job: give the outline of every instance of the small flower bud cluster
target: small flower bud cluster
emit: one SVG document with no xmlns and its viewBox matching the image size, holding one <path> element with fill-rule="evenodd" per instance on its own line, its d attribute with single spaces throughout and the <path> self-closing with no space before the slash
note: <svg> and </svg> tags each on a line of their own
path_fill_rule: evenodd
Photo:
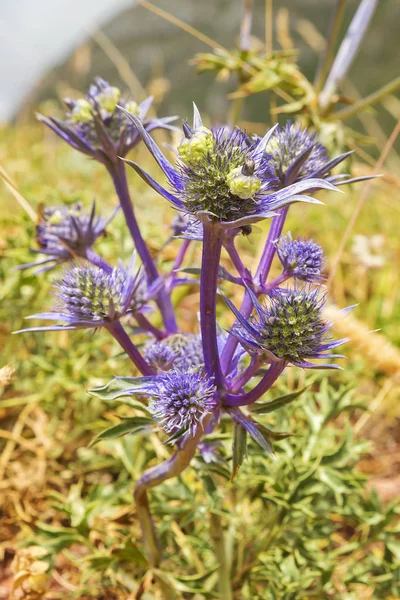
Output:
<svg viewBox="0 0 400 600">
<path fill-rule="evenodd" d="M 40 115 L 38 118 L 76 149 L 109 166 L 109 161 L 115 162 L 120 157 L 124 157 L 140 140 L 136 126 L 128 115 L 138 118 L 147 132 L 157 128 L 174 129 L 169 125 L 176 117 L 158 118 L 146 118 L 152 102 L 152 97 L 148 98 L 139 104 L 133 100 L 124 96 L 119 88 L 111 85 L 102 78 L 97 77 L 85 97 L 77 99 L 66 98 L 64 102 L 67 108 L 66 121 L 61 121 L 53 117 L 48 118 Z"/>
<path fill-rule="evenodd" d="M 202 368 L 204 364 L 201 336 L 196 334 L 174 334 L 163 340 L 156 342 L 148 346 L 145 353 L 146 360 L 155 368 L 166 371 L 170 370 L 172 367 L 181 370 L 197 370 Z"/>
<path fill-rule="evenodd" d="M 328 150 L 321 144 L 317 142 L 317 134 L 311 133 L 306 129 L 301 128 L 299 125 L 289 122 L 284 126 L 276 129 L 266 148 L 266 152 L 270 155 L 270 164 L 277 178 L 283 183 L 287 183 L 286 176 L 294 165 L 306 154 L 304 161 L 299 166 L 294 176 L 295 181 L 314 176 L 327 162 L 329 158 Z"/>
<path fill-rule="evenodd" d="M 294 277 L 300 280 L 310 282 L 320 280 L 324 257 L 322 247 L 311 240 L 303 240 L 300 238 L 293 240 L 290 233 L 285 236 L 281 236 L 275 244 L 277 249 L 277 253 L 286 274 Z"/>
<path fill-rule="evenodd" d="M 178 152 L 181 159 L 184 164 L 190 167 L 194 167 L 200 163 L 204 159 L 207 154 L 213 152 L 214 148 L 214 138 L 212 132 L 204 126 L 199 127 L 197 130 L 189 132 L 189 127 L 186 125 L 185 133 L 190 137 L 183 137 L 178 147 Z"/>
</svg>

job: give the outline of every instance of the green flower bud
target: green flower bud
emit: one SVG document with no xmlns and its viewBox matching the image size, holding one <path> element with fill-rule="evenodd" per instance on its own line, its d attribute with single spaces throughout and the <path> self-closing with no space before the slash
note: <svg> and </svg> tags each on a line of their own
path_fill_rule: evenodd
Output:
<svg viewBox="0 0 400 600">
<path fill-rule="evenodd" d="M 134 115 L 138 117 L 140 116 L 140 108 L 138 103 L 132 100 L 125 102 L 124 108 L 128 111 Z"/>
<path fill-rule="evenodd" d="M 261 182 L 257 177 L 252 174 L 252 171 L 248 164 L 242 167 L 238 167 L 231 170 L 227 175 L 226 179 L 230 190 L 233 195 L 238 197 L 243 200 L 253 198 L 258 192 L 261 186 Z"/>
<path fill-rule="evenodd" d="M 97 101 L 101 109 L 109 113 L 113 114 L 120 99 L 121 91 L 116 87 L 110 86 L 106 90 L 97 95 Z"/>
<path fill-rule="evenodd" d="M 74 104 L 72 112 L 71 117 L 75 122 L 80 123 L 84 123 L 92 120 L 93 118 L 92 107 L 90 103 L 86 99 L 82 98 L 77 100 Z"/>
<path fill-rule="evenodd" d="M 192 137 L 188 138 L 184 137 L 178 147 L 178 152 L 180 157 L 185 164 L 189 166 L 194 166 L 200 163 L 206 154 L 213 151 L 214 147 L 214 138 L 212 132 L 206 127 L 203 126 L 193 132 Z"/>
</svg>

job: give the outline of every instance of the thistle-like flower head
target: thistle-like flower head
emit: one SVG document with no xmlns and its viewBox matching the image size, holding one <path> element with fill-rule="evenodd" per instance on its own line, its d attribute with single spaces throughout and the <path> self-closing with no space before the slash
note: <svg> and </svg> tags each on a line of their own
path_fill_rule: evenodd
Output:
<svg viewBox="0 0 400 600">
<path fill-rule="evenodd" d="M 308 362 L 312 359 L 318 359 L 342 357 L 341 355 L 327 354 L 330 350 L 342 344 L 345 340 L 333 341 L 329 334 L 330 324 L 325 321 L 322 314 L 322 310 L 325 300 L 325 295 L 318 290 L 310 287 L 299 288 L 295 287 L 291 289 L 279 289 L 271 294 L 268 299 L 268 304 L 261 305 L 253 293 L 249 290 L 257 315 L 246 320 L 228 300 L 228 303 L 234 311 L 239 320 L 239 324 L 230 332 L 237 337 L 250 354 L 257 354 L 262 360 L 271 361 L 281 360 L 305 368 L 340 368 L 333 364 L 324 364 L 320 365 Z"/>
<path fill-rule="evenodd" d="M 287 180 L 287 175 L 294 180 L 300 180 L 311 176 L 328 162 L 329 158 L 328 150 L 321 144 L 317 142 L 317 133 L 312 133 L 298 125 L 289 121 L 284 127 L 280 126 L 276 129 L 267 146 L 266 150 L 270 155 L 270 164 L 277 178 L 284 184 Z M 294 175 L 292 166 L 299 164 Z"/>
<path fill-rule="evenodd" d="M 39 247 L 35 252 L 46 255 L 46 259 L 41 262 L 23 265 L 19 268 L 25 268 L 36 266 L 47 265 L 42 270 L 48 270 L 59 264 L 72 260 L 77 257 L 86 258 L 88 250 L 92 247 L 97 238 L 105 232 L 106 227 L 114 216 L 115 210 L 108 220 L 95 216 L 95 201 L 89 214 L 83 211 L 82 204 L 78 202 L 70 206 L 43 207 L 40 211 L 36 228 L 36 236 Z"/>
<path fill-rule="evenodd" d="M 112 86 L 102 78 L 97 77 L 85 97 L 76 100 L 68 99 L 64 101 L 67 108 L 66 120 L 62 121 L 53 117 L 47 118 L 39 115 L 39 119 L 46 124 L 73 147 L 103 163 L 117 160 L 119 156 L 125 156 L 140 140 L 136 126 L 118 107 L 122 107 L 138 118 L 147 132 L 157 128 L 175 129 L 169 125 L 176 117 L 169 117 L 161 119 L 155 118 L 145 118 L 152 103 L 152 97 L 147 98 L 140 104 L 129 98 L 123 96 L 119 88 Z"/>
<path fill-rule="evenodd" d="M 323 251 L 320 245 L 310 240 L 296 239 L 292 239 L 291 234 L 289 233 L 279 238 L 275 243 L 277 249 L 277 253 L 286 274 L 294 277 L 300 280 L 309 282 L 321 280 L 321 274 L 324 258 Z"/>
<path fill-rule="evenodd" d="M 171 370 L 175 361 L 178 357 L 178 353 L 171 348 L 163 339 L 152 343 L 146 348 L 144 355 L 145 360 L 149 363 L 152 368 L 157 371 L 167 371 Z"/>
<path fill-rule="evenodd" d="M 106 326 L 118 320 L 127 313 L 136 313 L 145 308 L 146 296 L 144 289 L 145 284 L 140 271 L 134 271 L 134 264 L 135 256 L 133 256 L 128 270 L 121 264 L 110 272 L 89 264 L 82 266 L 76 265 L 64 270 L 61 278 L 55 281 L 55 294 L 60 302 L 51 312 L 33 315 L 27 318 L 34 319 L 42 319 L 61 322 L 59 324 L 49 326 L 32 328 L 22 331 L 34 331 L 91 328 Z"/>
<path fill-rule="evenodd" d="M 270 160 L 266 148 L 274 133 L 274 129 L 269 130 L 262 140 L 253 142 L 244 130 L 236 128 L 221 127 L 211 130 L 204 126 L 200 114 L 195 106 L 192 128 L 185 122 L 183 128 L 184 135 L 178 147 L 178 157 L 175 167 L 170 164 L 135 115 L 126 114 L 134 123 L 148 148 L 164 172 L 169 182 L 171 191 L 164 188 L 132 161 L 127 161 L 150 186 L 169 201 L 181 212 L 190 214 L 199 220 L 209 219 L 220 222 L 226 228 L 238 228 L 274 215 L 277 209 L 296 201 L 319 203 L 304 193 L 310 190 L 325 189 L 335 190 L 331 184 L 319 179 L 311 179 L 280 189 L 279 181 L 271 169 Z"/>
<path fill-rule="evenodd" d="M 198 370 L 203 368 L 204 362 L 201 336 L 198 334 L 174 334 L 162 340 L 153 343 L 148 346 L 145 352 L 145 358 L 152 366 L 161 370 L 167 371 L 172 368 L 184 371 L 187 370 Z"/>
<path fill-rule="evenodd" d="M 350 179 L 345 174 L 330 175 L 333 168 L 350 156 L 353 152 L 348 152 L 331 159 L 327 148 L 317 141 L 318 135 L 299 125 L 289 121 L 283 126 L 278 126 L 274 131 L 265 149 L 270 161 L 270 167 L 280 186 L 290 186 L 298 182 L 317 179 L 323 179 L 338 186 L 370 178 L 371 177 L 362 177 Z M 261 138 L 253 138 L 257 145 L 257 139 L 261 144 Z"/>
<path fill-rule="evenodd" d="M 198 371 L 185 371 L 177 370 L 170 373 L 165 373 L 157 378 L 149 405 L 149 409 L 153 417 L 157 420 L 167 433 L 175 434 L 181 431 L 183 435 L 187 433 L 191 436 L 195 435 L 205 416 L 217 408 L 216 389 L 212 380 Z"/>
</svg>

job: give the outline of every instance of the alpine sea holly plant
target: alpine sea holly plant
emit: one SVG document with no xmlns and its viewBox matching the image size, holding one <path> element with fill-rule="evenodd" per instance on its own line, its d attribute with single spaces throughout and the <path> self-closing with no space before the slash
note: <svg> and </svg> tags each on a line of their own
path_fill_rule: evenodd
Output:
<svg viewBox="0 0 400 600">
<path fill-rule="evenodd" d="M 197 449 L 211 461 L 213 452 L 202 438 L 216 429 L 223 414 L 234 421 L 233 450 L 233 476 L 245 458 L 247 435 L 268 453 L 272 453 L 269 431 L 253 417 L 263 408 L 268 413 L 289 401 L 260 402 L 282 373 L 292 365 L 305 369 L 340 369 L 333 360 L 343 357 L 334 350 L 345 341 L 333 339 L 322 312 L 326 297 L 323 287 L 323 253 L 320 245 L 310 240 L 296 239 L 282 233 L 289 208 L 294 203 L 322 204 L 314 195 L 318 190 L 337 191 L 337 187 L 353 180 L 331 172 L 348 154 L 331 158 L 314 134 L 293 123 L 269 128 L 262 139 L 230 124 L 208 129 L 195 105 L 192 125 L 185 122 L 173 165 L 149 135 L 157 127 L 170 128 L 171 119 L 145 118 L 150 99 L 139 105 L 122 97 L 119 90 L 98 78 L 84 100 L 67 101 L 67 119 L 40 118 L 74 148 L 102 163 L 112 177 L 133 243 L 143 266 L 135 265 L 135 253 L 129 264 L 109 265 L 92 247 L 107 223 L 101 219 L 95 220 L 94 211 L 86 218 L 80 206 L 68 210 L 62 207 L 47 208 L 38 224 L 38 244 L 54 266 L 65 263 L 55 282 L 56 305 L 48 312 L 31 316 L 51 323 L 21 331 L 51 331 L 105 328 L 114 336 L 135 366 L 137 377 L 119 373 L 112 382 L 90 392 L 105 401 L 122 402 L 141 413 L 98 435 L 94 441 L 127 433 L 144 433 L 158 429 L 173 448 L 169 459 L 148 469 L 136 483 L 134 497 L 146 548 L 152 564 L 160 564 L 161 551 L 149 508 L 148 490 L 181 473 L 190 463 Z M 142 237 L 127 185 L 126 165 L 131 167 L 180 214 L 174 232 L 183 239 L 171 272 L 165 273 L 153 259 Z M 178 276 L 189 246 L 194 243 L 202 244 L 201 269 L 188 265 L 188 272 L 200 272 L 200 331 L 185 334 L 179 330 L 179 306 L 174 309 L 170 292 L 185 279 Z M 236 244 L 237 236 L 248 234 L 253 224 L 264 219 L 271 223 L 258 267 L 253 274 L 243 262 Z M 226 306 L 236 320 L 229 332 L 218 328 L 216 308 L 220 279 L 241 287 L 245 295 L 239 309 L 226 297 Z M 125 155 L 142 140 L 167 178 L 164 186 Z M 155 300 L 164 324 L 157 328 L 146 314 Z M 228 254 L 237 273 L 233 275 L 219 265 L 223 249 Z M 273 280 L 269 276 L 275 253 L 282 264 L 282 273 Z M 138 326 L 131 335 L 126 328 L 134 320 Z"/>
</svg>

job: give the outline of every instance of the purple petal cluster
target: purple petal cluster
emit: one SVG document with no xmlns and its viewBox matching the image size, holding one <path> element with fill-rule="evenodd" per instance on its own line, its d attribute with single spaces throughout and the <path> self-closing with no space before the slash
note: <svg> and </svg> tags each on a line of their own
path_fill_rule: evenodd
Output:
<svg viewBox="0 0 400 600">
<path fill-rule="evenodd" d="M 292 239 L 290 232 L 288 234 L 279 238 L 275 243 L 278 256 L 283 266 L 285 274 L 292 276 L 300 280 L 309 282 L 321 280 L 321 275 L 324 259 L 323 250 L 320 245 L 311 240 L 297 239 Z"/>
<path fill-rule="evenodd" d="M 153 343 L 147 347 L 145 354 L 146 360 L 154 367 L 166 371 L 174 367 L 175 369 L 184 370 L 203 369 L 204 363 L 201 335 L 196 334 L 175 334 L 165 339 Z"/>
<path fill-rule="evenodd" d="M 309 132 L 307 128 L 303 129 L 300 125 L 289 122 L 284 126 L 278 126 L 270 140 L 265 151 L 270 155 L 270 165 L 275 175 L 282 184 L 287 184 L 288 180 L 292 182 L 307 178 L 313 177 L 329 162 L 329 154 L 327 149 L 321 144 L 317 142 L 317 134 Z"/>
<path fill-rule="evenodd" d="M 309 287 L 290 289 L 278 289 L 269 296 L 267 303 L 262 305 L 250 291 L 256 315 L 245 320 L 235 308 L 235 313 L 239 320 L 239 324 L 232 329 L 232 334 L 236 336 L 250 354 L 256 355 L 262 360 L 268 362 L 281 361 L 305 368 L 340 368 L 333 364 L 324 364 L 320 365 L 308 362 L 312 359 L 336 358 L 343 356 L 330 354 L 330 350 L 342 344 L 345 340 L 333 341 L 329 335 L 330 325 L 323 317 L 322 312 L 326 297 L 319 290 Z"/>
<path fill-rule="evenodd" d="M 157 420 L 167 433 L 175 434 L 180 432 L 194 436 L 206 415 L 211 413 L 218 407 L 218 401 L 216 397 L 216 389 L 212 380 L 198 371 L 185 371 L 178 370 L 159 376 L 151 394 L 149 409 L 153 417 Z"/>
<path fill-rule="evenodd" d="M 84 212 L 81 202 L 69 206 L 45 207 L 41 210 L 36 228 L 36 237 L 39 249 L 34 252 L 46 255 L 46 259 L 41 262 L 24 265 L 20 268 L 45 265 L 44 270 L 48 270 L 59 264 L 69 261 L 77 257 L 88 258 L 88 253 L 98 237 L 102 235 L 115 213 L 107 220 L 101 217 L 95 217 L 95 201 L 89 214 Z"/>
<path fill-rule="evenodd" d="M 306 193 L 312 190 L 323 189 L 336 190 L 333 185 L 321 179 L 311 178 L 280 189 L 278 180 L 271 169 L 270 158 L 266 149 L 275 131 L 271 128 L 260 141 L 252 142 L 246 132 L 239 128 L 232 129 L 225 127 L 210 130 L 203 126 L 200 114 L 195 106 L 193 128 L 184 123 L 184 136 L 178 147 L 178 157 L 175 168 L 165 157 L 135 115 L 126 112 L 127 116 L 132 119 L 145 143 L 169 181 L 171 192 L 164 188 L 138 165 L 131 161 L 126 161 L 152 188 L 169 201 L 181 212 L 191 214 L 201 221 L 205 218 L 222 223 L 225 228 L 237 228 L 273 216 L 276 210 L 294 202 L 303 202 L 320 203 Z"/>
<path fill-rule="evenodd" d="M 140 271 L 133 272 L 134 255 L 128 269 L 124 268 L 122 264 L 110 271 L 105 271 L 99 267 L 88 264 L 84 266 L 77 265 L 64 270 L 61 278 L 55 281 L 55 294 L 60 303 L 53 308 L 52 312 L 33 315 L 27 318 L 57 321 L 61 323 L 53 326 L 33 328 L 29 330 L 59 330 L 64 329 L 97 328 L 120 320 L 121 317 L 128 313 L 137 313 L 145 307 L 146 297 L 146 288 Z"/>
<path fill-rule="evenodd" d="M 170 124 L 176 117 L 158 118 L 146 118 L 152 102 L 152 97 L 147 98 L 140 104 L 128 97 L 124 98 L 118 88 L 111 85 L 102 78 L 97 77 L 85 97 L 76 100 L 70 99 L 64 99 L 67 110 L 65 122 L 53 117 L 48 118 L 39 115 L 39 119 L 46 124 L 62 138 L 76 149 L 107 165 L 109 161 L 114 162 L 125 155 L 140 141 L 140 137 L 134 124 L 119 107 L 124 108 L 138 118 L 147 132 L 158 128 L 173 129 Z"/>
</svg>

